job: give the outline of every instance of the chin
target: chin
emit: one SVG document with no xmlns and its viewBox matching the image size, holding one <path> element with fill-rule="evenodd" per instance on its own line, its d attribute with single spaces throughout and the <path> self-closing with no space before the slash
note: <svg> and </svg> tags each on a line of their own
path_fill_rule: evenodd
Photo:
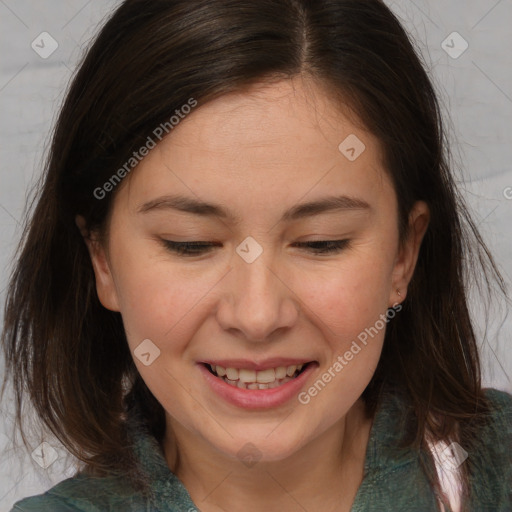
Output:
<svg viewBox="0 0 512 512">
<path fill-rule="evenodd" d="M 271 430 L 266 429 L 258 435 L 240 435 L 233 438 L 229 436 L 225 444 L 215 446 L 218 451 L 224 453 L 226 457 L 245 463 L 249 468 L 259 462 L 263 462 L 282 461 L 293 455 L 300 448 L 298 439 L 294 441 L 290 436 L 283 437 L 281 433 L 268 435 Z"/>
</svg>

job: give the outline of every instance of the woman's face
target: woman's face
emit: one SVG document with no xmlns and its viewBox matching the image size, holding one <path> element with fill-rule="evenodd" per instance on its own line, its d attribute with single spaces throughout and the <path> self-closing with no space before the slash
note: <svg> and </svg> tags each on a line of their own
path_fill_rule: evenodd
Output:
<svg viewBox="0 0 512 512">
<path fill-rule="evenodd" d="M 234 458 L 253 448 L 263 460 L 282 460 L 338 424 L 358 399 L 374 373 L 380 356 L 386 325 L 386 310 L 404 299 L 429 215 L 425 203 L 417 203 L 411 215 L 412 236 L 399 251 L 396 196 L 382 165 L 382 153 L 377 140 L 343 114 L 317 86 L 298 80 L 287 80 L 243 93 L 228 95 L 192 110 L 143 160 L 119 188 L 114 201 L 106 250 L 90 243 L 100 299 L 105 307 L 121 312 L 130 348 L 142 378 L 165 410 L 170 428 L 183 429 L 199 443 Z M 177 254 L 169 242 L 211 242 L 214 246 L 192 256 Z M 227 377 L 253 382 L 242 389 L 209 372 L 205 362 L 229 369 Z M 283 379 L 283 369 L 302 364 L 305 369 L 298 377 Z M 322 243 L 307 247 L 306 243 L 344 240 L 330 252 L 321 253 Z M 273 381 L 268 389 L 258 389 L 263 384 Z"/>
</svg>

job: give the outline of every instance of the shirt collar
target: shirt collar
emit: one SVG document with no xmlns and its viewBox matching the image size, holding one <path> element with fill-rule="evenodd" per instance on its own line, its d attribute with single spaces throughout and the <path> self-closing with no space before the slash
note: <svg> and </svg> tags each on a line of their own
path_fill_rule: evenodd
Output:
<svg viewBox="0 0 512 512">
<path fill-rule="evenodd" d="M 164 453 L 158 441 L 150 431 L 147 424 L 142 415 L 137 405 L 132 408 L 127 422 L 129 434 L 133 442 L 133 449 L 141 472 L 149 482 L 152 503 L 158 511 L 188 510 L 193 511 L 197 510 L 187 490 L 181 481 L 170 469 L 167 464 Z"/>
<path fill-rule="evenodd" d="M 361 499 L 367 486 L 393 472 L 399 467 L 409 464 L 417 464 L 419 453 L 409 448 L 401 448 L 399 444 L 406 426 L 406 416 L 405 400 L 396 393 L 384 392 L 381 397 L 375 412 L 366 452 L 364 466 L 364 478 L 356 497 L 356 502 Z M 128 424 L 134 444 L 134 451 L 140 468 L 150 483 L 152 499 L 158 510 L 175 510 L 168 504 L 178 504 L 185 510 L 197 510 L 187 490 L 182 482 L 168 467 L 163 451 L 158 441 L 151 433 L 137 406 L 135 406 L 130 413 Z"/>
</svg>

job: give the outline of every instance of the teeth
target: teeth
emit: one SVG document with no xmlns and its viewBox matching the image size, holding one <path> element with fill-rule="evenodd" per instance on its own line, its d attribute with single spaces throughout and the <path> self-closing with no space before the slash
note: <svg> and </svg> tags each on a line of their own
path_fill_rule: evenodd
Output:
<svg viewBox="0 0 512 512">
<path fill-rule="evenodd" d="M 256 371 L 253 370 L 241 369 L 239 371 L 238 369 L 239 376 L 239 380 L 244 383 L 251 383 L 256 382 Z M 261 380 L 258 381 L 261 382 Z"/>
<path fill-rule="evenodd" d="M 296 372 L 300 372 L 304 365 L 298 365 L 282 366 L 275 368 L 271 368 L 264 370 L 258 371 L 246 369 L 227 368 L 217 365 L 209 367 L 227 383 L 236 387 L 248 389 L 271 389 L 291 380 L 295 376 Z"/>
<path fill-rule="evenodd" d="M 261 384 L 268 384 L 275 381 L 276 379 L 275 370 L 271 368 L 266 370 L 256 372 L 256 381 Z M 262 389 L 261 387 L 260 385 L 260 389 Z"/>
<path fill-rule="evenodd" d="M 287 375 L 287 371 L 286 367 L 279 367 L 275 369 L 275 373 L 276 379 L 284 379 Z"/>
<path fill-rule="evenodd" d="M 226 368 L 226 374 L 228 379 L 233 380 L 238 380 L 239 378 L 239 372 L 237 369 L 231 368 Z"/>
<path fill-rule="evenodd" d="M 288 366 L 287 371 L 287 375 L 290 377 L 292 377 L 295 372 L 297 368 L 297 366 L 295 365 L 290 365 L 292 366 Z"/>
</svg>

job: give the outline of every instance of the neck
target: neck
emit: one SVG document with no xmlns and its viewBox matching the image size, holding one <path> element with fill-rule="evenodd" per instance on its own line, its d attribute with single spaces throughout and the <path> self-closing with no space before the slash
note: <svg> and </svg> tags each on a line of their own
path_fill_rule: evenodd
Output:
<svg viewBox="0 0 512 512">
<path fill-rule="evenodd" d="M 285 459 L 274 461 L 260 461 L 253 464 L 242 464 L 239 460 L 235 461 L 212 448 L 206 441 L 168 417 L 164 448 L 166 459 L 171 470 L 183 483 L 195 504 L 204 512 L 238 509 L 248 512 L 267 510 L 282 510 L 302 512 L 306 510 L 349 511 L 363 477 L 364 462 L 371 424 L 371 419 L 366 416 L 364 405 L 359 399 L 346 415 L 319 436 Z"/>
</svg>

